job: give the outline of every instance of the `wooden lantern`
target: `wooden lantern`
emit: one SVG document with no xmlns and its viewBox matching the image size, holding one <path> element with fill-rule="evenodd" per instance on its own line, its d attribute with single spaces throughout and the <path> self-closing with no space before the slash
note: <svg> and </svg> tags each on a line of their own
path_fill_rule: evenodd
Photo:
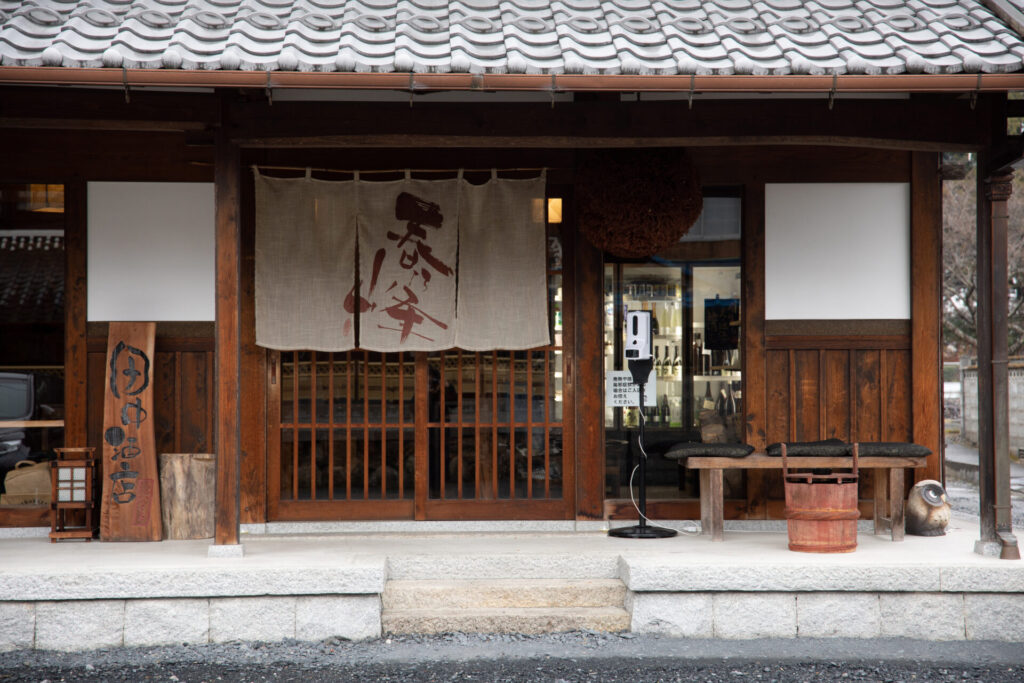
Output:
<svg viewBox="0 0 1024 683">
<path fill-rule="evenodd" d="M 93 455 L 95 449 L 90 447 L 79 448 L 56 448 L 57 459 L 51 462 L 51 473 L 52 491 L 50 516 L 51 520 L 50 542 L 69 539 L 81 539 L 90 540 L 94 537 L 97 526 L 95 485 L 97 460 Z"/>
</svg>

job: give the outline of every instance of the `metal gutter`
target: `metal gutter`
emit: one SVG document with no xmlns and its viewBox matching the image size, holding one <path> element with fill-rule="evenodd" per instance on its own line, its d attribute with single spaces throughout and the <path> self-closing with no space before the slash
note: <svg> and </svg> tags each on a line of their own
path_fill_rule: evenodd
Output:
<svg viewBox="0 0 1024 683">
<path fill-rule="evenodd" d="M 785 75 L 649 75 L 509 74 L 300 72 L 38 67 L 34 66 L 0 66 L 0 85 L 58 85 L 132 87 L 178 87 L 284 89 L 348 89 L 418 91 L 652 92 L 785 93 L 961 93 L 1024 90 L 1024 73 L 995 74 Z"/>
</svg>

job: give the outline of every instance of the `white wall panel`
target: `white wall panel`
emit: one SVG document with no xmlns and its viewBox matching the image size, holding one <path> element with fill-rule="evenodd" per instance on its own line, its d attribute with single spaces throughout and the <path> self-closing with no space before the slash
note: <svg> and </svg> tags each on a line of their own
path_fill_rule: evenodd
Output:
<svg viewBox="0 0 1024 683">
<path fill-rule="evenodd" d="M 89 182 L 88 187 L 88 320 L 93 321 L 207 321 L 215 318 L 215 251 L 214 186 L 209 183 Z"/>
<path fill-rule="evenodd" d="M 765 214 L 765 303 L 767 319 L 910 319 L 910 188 L 906 183 L 808 183 L 804 184 L 767 184 Z"/>
</svg>

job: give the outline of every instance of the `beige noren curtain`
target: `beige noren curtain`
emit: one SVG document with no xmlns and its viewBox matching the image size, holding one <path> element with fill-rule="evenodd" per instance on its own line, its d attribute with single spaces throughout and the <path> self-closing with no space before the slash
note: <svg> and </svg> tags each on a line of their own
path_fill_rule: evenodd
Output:
<svg viewBox="0 0 1024 683">
<path fill-rule="evenodd" d="M 346 310 L 345 301 L 354 286 L 356 243 L 355 218 L 355 182 L 330 182 L 307 178 L 271 178 L 255 173 L 255 292 L 256 344 L 278 350 L 346 351 L 355 347 L 354 310 Z"/>
<path fill-rule="evenodd" d="M 343 182 L 298 178 L 270 178 L 256 174 L 256 251 L 255 256 L 256 344 L 279 350 L 345 351 L 357 347 L 380 352 L 441 350 L 457 347 L 472 351 L 502 349 L 521 350 L 550 344 L 548 316 L 545 224 L 535 219 L 532 204 L 545 198 L 545 177 L 517 180 L 493 178 L 478 186 L 460 179 L 380 182 L 357 180 Z M 359 283 L 356 282 L 357 234 Z"/>
<path fill-rule="evenodd" d="M 454 342 L 460 179 L 430 181 L 406 179 L 392 182 L 360 181 L 358 189 L 358 216 L 360 292 L 364 302 L 360 308 L 359 343 L 361 348 L 377 351 L 430 351 L 451 348 Z"/>
<path fill-rule="evenodd" d="M 547 310 L 546 253 L 546 223 L 537 220 L 532 209 L 534 200 L 544 201 L 546 180 L 543 174 L 538 178 L 526 180 L 492 178 L 482 185 L 463 184 L 459 230 L 459 280 L 455 345 L 465 350 L 482 351 L 497 349 L 519 350 L 548 345 L 550 340 Z"/>
</svg>

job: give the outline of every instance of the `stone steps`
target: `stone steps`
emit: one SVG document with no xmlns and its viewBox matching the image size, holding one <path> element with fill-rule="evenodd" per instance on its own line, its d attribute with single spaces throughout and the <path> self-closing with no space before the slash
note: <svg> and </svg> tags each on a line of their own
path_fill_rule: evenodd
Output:
<svg viewBox="0 0 1024 683">
<path fill-rule="evenodd" d="M 630 628 L 630 615 L 624 608 L 627 587 L 617 579 L 519 579 L 509 580 L 474 579 L 470 580 L 397 580 L 386 583 L 382 597 L 382 630 L 386 633 L 515 633 L 534 634 L 576 630 L 623 631 Z"/>
</svg>

